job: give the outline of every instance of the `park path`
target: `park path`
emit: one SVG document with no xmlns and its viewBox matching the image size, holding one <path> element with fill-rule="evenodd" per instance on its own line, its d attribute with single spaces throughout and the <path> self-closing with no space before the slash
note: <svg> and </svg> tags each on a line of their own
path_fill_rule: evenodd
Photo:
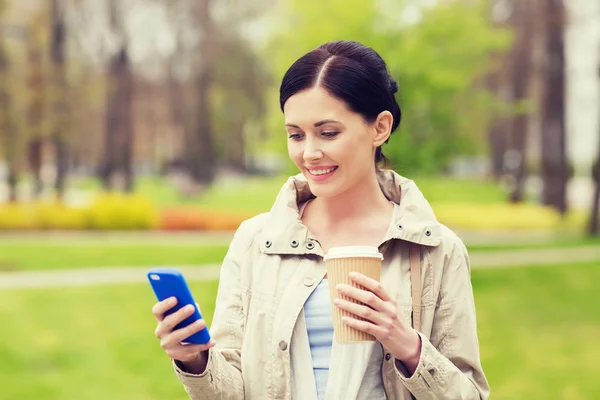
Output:
<svg viewBox="0 0 600 400">
<path fill-rule="evenodd" d="M 0 290 L 81 286 L 142 283 L 146 281 L 145 273 L 149 267 L 105 267 L 101 268 L 84 268 L 65 270 L 10 272 L 0 272 Z M 474 269 L 553 265 L 560 264 L 573 264 L 600 261 L 600 245 L 558 248 L 506 250 L 475 252 L 470 254 L 472 268 Z M 218 279 L 220 266 L 213 264 L 208 265 L 193 265 L 177 266 L 183 273 L 189 281 L 208 281 Z"/>
</svg>

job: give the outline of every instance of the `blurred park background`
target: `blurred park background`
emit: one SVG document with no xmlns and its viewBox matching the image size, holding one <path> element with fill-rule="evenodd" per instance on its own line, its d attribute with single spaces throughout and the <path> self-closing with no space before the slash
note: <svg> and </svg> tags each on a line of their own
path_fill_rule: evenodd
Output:
<svg viewBox="0 0 600 400">
<path fill-rule="evenodd" d="M 268 210 L 286 177 L 297 172 L 287 158 L 283 119 L 278 104 L 278 86 L 285 70 L 298 57 L 327 40 L 354 39 L 372 47 L 382 55 L 400 86 L 398 97 L 404 116 L 401 126 L 384 149 L 396 171 L 415 180 L 431 203 L 439 220 L 458 232 L 470 250 L 483 364 L 495 399 L 600 399 L 600 294 L 600 242 L 598 225 L 600 130 L 600 3 L 596 0 L 278 0 L 0 0 L 0 339 L 0 399 L 186 399 L 153 333 L 155 322 L 150 310 L 155 300 L 144 275 L 151 266 L 178 266 L 184 271 L 209 323 L 213 312 L 219 266 L 233 232 L 242 220 Z"/>
</svg>

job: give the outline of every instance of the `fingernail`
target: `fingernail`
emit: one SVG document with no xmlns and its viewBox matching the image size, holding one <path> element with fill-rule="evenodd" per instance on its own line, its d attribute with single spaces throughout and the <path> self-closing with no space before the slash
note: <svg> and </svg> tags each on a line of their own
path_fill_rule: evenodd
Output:
<svg viewBox="0 0 600 400">
<path fill-rule="evenodd" d="M 333 301 L 333 303 L 337 305 L 340 304 L 340 300 L 337 298 L 336 297 Z"/>
<path fill-rule="evenodd" d="M 192 312 L 194 310 L 194 306 L 190 305 L 186 306 L 186 311 L 188 312 Z"/>
<path fill-rule="evenodd" d="M 176 299 L 175 297 L 171 297 L 168 302 L 169 305 L 175 305 L 176 303 Z"/>
<path fill-rule="evenodd" d="M 359 275 L 355 272 L 350 272 L 349 274 L 350 278 L 355 278 Z"/>
<path fill-rule="evenodd" d="M 341 284 L 337 284 L 339 285 L 336 285 L 336 290 L 341 291 L 343 290 L 343 286 Z"/>
</svg>

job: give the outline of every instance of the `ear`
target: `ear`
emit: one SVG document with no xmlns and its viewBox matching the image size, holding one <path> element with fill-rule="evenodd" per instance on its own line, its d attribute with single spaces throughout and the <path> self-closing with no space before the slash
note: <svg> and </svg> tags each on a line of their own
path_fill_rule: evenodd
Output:
<svg viewBox="0 0 600 400">
<path fill-rule="evenodd" d="M 385 143 L 388 139 L 390 135 L 393 124 L 393 115 L 387 110 L 380 113 L 375 121 L 373 125 L 375 132 L 374 140 L 373 141 L 373 145 L 375 148 L 379 147 Z"/>
</svg>

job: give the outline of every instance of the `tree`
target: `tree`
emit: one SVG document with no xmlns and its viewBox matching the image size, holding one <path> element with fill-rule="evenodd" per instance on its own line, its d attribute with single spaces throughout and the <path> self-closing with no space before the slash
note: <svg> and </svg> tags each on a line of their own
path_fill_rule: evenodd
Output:
<svg viewBox="0 0 600 400">
<path fill-rule="evenodd" d="M 589 229 L 588 233 L 594 236 L 600 233 L 599 213 L 600 215 L 600 142 L 598 145 L 598 155 L 592 169 L 592 175 L 595 186 L 591 212 L 590 214 Z M 598 75 L 600 78 L 600 62 L 598 68 Z M 599 133 L 599 139 L 600 137 L 600 131 Z"/>
<path fill-rule="evenodd" d="M 55 187 L 57 198 L 61 201 L 64 196 L 69 159 L 69 150 L 67 136 L 68 99 L 68 89 L 66 69 L 66 25 L 64 15 L 64 8 L 63 1 L 59 0 L 52 0 L 51 48 L 50 49 L 52 65 L 52 87 L 53 89 L 51 105 L 52 119 L 52 131 L 51 135 L 55 150 L 56 170 L 56 176 Z"/>
<path fill-rule="evenodd" d="M 545 26 L 545 39 L 546 57 L 543 74 L 544 84 L 544 93 L 541 106 L 542 127 L 541 160 L 541 172 L 543 183 L 542 200 L 544 204 L 554 207 L 563 214 L 567 211 L 566 196 L 566 187 L 569 174 L 565 146 L 565 69 L 564 39 L 565 10 L 562 0 L 543 0 L 541 13 Z"/>
<path fill-rule="evenodd" d="M 38 13 L 33 19 L 33 23 L 28 26 L 30 35 L 27 35 L 28 73 L 27 87 L 29 92 L 27 116 L 27 136 L 28 140 L 27 151 L 27 155 L 29 167 L 33 179 L 32 198 L 37 199 L 41 194 L 43 189 L 43 185 L 41 173 L 42 164 L 43 148 L 45 136 L 46 98 L 46 76 L 44 52 L 45 47 L 44 38 L 44 31 L 47 25 L 46 13 Z"/>
<path fill-rule="evenodd" d="M 419 7 L 417 2 L 359 2 L 350 7 L 344 2 L 332 2 L 289 0 L 288 9 L 291 15 L 283 17 L 291 23 L 276 34 L 265 52 L 276 76 L 280 78 L 296 58 L 326 41 L 342 38 L 356 40 L 377 50 L 386 61 L 393 77 L 399 81 L 400 90 L 397 97 L 403 110 L 403 118 L 400 129 L 383 149 L 394 167 L 405 173 L 445 171 L 455 157 L 482 150 L 485 145 L 484 133 L 493 112 L 492 105 L 497 102 L 489 92 L 474 85 L 474 81 L 489 71 L 492 54 L 508 47 L 510 37 L 506 32 L 493 26 L 481 2 L 445 1 L 430 7 Z M 280 134 L 283 125 L 281 116 L 269 115 L 269 131 L 273 132 L 272 147 L 284 152 L 285 143 Z M 332 14 L 343 20 L 344 24 L 331 23 Z M 269 111 L 280 113 L 276 104 L 270 104 Z M 276 88 L 272 88 L 271 98 L 276 98 Z M 397 16 L 414 15 L 404 20 Z"/>
<path fill-rule="evenodd" d="M 211 0 L 201 0 L 193 3 L 191 15 L 199 28 L 199 40 L 197 50 L 198 58 L 192 73 L 192 101 L 187 105 L 186 120 L 184 130 L 184 159 L 185 166 L 191 178 L 196 182 L 202 184 L 212 183 L 216 172 L 216 162 L 211 117 L 210 93 L 212 82 L 216 34 L 214 24 L 210 12 Z"/>
<path fill-rule="evenodd" d="M 111 27 L 118 39 L 118 48 L 109 61 L 108 70 L 108 91 L 106 99 L 106 116 L 103 164 L 101 168 L 101 174 L 104 190 L 112 190 L 117 171 L 123 172 L 123 189 L 128 192 L 132 191 L 134 186 L 133 165 L 133 132 L 132 119 L 133 79 L 128 53 L 128 40 L 124 30 L 123 10 L 118 7 L 118 0 L 109 0 L 109 15 Z"/>
<path fill-rule="evenodd" d="M 4 151 L 4 157 L 6 161 L 8 169 L 8 175 L 7 180 L 9 191 L 9 202 L 16 202 L 18 197 L 17 192 L 18 174 L 20 149 L 19 137 L 17 129 L 17 125 L 14 120 L 14 104 L 11 87 L 11 66 L 9 56 L 6 47 L 4 32 L 0 32 L 0 132 L 2 139 L 1 147 Z M 0 9 L 4 6 L 0 2 Z"/>
</svg>

